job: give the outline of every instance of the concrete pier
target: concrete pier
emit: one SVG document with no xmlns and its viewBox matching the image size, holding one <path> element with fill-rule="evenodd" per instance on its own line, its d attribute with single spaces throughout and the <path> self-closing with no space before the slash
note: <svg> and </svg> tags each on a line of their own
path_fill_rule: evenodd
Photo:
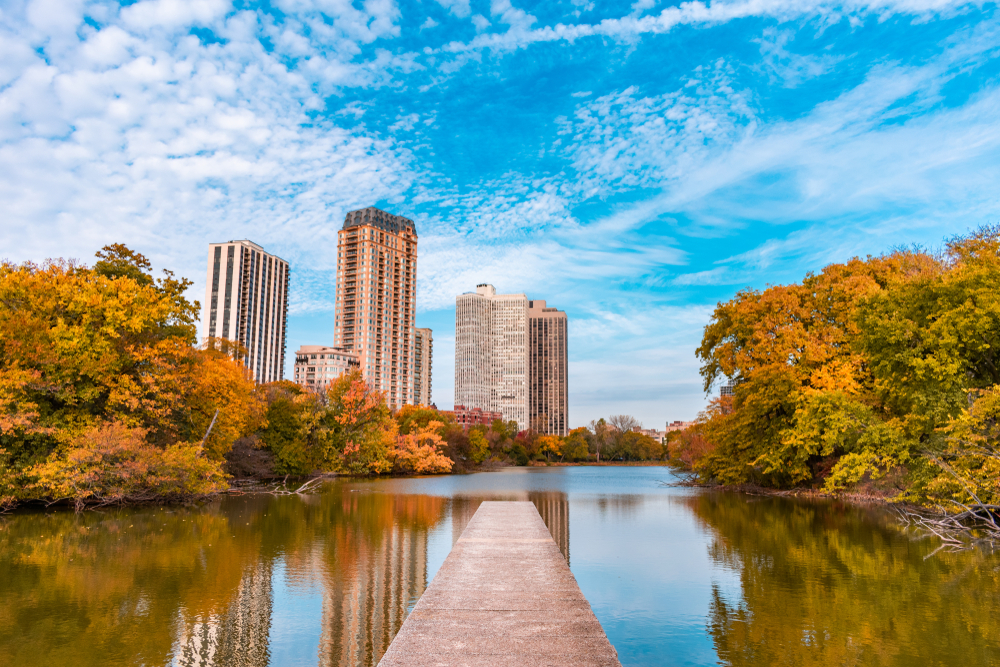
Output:
<svg viewBox="0 0 1000 667">
<path fill-rule="evenodd" d="M 621 667 L 617 655 L 583 595 L 560 550 L 531 502 L 483 502 L 379 663 L 380 667 L 593 667 Z"/>
</svg>

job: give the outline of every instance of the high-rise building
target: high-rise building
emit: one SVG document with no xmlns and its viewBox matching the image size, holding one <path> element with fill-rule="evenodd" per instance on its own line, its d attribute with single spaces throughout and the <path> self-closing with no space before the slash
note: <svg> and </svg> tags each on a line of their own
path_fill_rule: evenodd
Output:
<svg viewBox="0 0 1000 667">
<path fill-rule="evenodd" d="M 456 303 L 455 386 L 454 403 L 491 412 L 500 412 L 505 420 L 517 422 L 520 430 L 529 428 L 528 395 L 528 355 L 527 338 L 528 300 L 524 294 L 497 294 L 493 285 L 479 284 L 475 292 L 458 295 Z"/>
<path fill-rule="evenodd" d="M 282 379 L 285 353 L 289 274 L 288 262 L 266 252 L 258 245 L 248 240 L 236 240 L 226 243 L 214 243 L 209 245 L 205 312 L 203 323 L 205 337 L 222 338 L 238 342 L 246 349 L 240 360 L 250 369 L 255 381 L 263 383 Z"/>
<path fill-rule="evenodd" d="M 432 405 L 432 374 L 433 340 L 432 330 L 428 328 L 414 328 L 414 357 L 413 380 L 414 385 L 413 398 L 413 403 L 420 405 Z"/>
<path fill-rule="evenodd" d="M 349 212 L 338 235 L 338 264 L 334 346 L 347 349 L 358 355 L 361 372 L 370 385 L 386 392 L 388 404 L 394 408 L 413 402 L 414 327 L 416 283 L 417 235 L 412 220 L 370 207 L 361 210 Z"/>
<path fill-rule="evenodd" d="M 357 355 L 339 348 L 311 345 L 302 345 L 296 352 L 293 381 L 297 384 L 306 388 L 324 392 L 326 387 L 337 378 L 348 372 L 359 368 L 359 363 Z"/>
<path fill-rule="evenodd" d="M 541 433 L 563 436 L 568 435 L 568 387 L 567 320 L 566 313 L 555 308 L 547 307 L 545 300 L 528 300 L 529 363 L 529 419 L 532 428 Z"/>
</svg>

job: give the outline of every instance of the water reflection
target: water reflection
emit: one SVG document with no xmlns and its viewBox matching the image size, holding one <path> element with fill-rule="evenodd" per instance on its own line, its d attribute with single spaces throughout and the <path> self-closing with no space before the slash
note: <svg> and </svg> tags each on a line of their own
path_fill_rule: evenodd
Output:
<svg viewBox="0 0 1000 667">
<path fill-rule="evenodd" d="M 931 554 L 940 544 L 906 532 L 882 510 L 825 501 L 793 501 L 777 498 L 748 499 L 738 495 L 709 493 L 687 499 L 694 514 L 712 530 L 709 554 L 716 563 L 739 574 L 739 596 L 730 596 L 714 585 L 707 626 L 722 665 L 770 665 L 993 665 L 1000 659 L 996 641 L 1000 636 L 1000 562 L 986 551 Z"/>
<path fill-rule="evenodd" d="M 449 477 L 336 482 L 310 497 L 251 496 L 226 498 L 198 508 L 154 507 L 77 515 L 70 512 L 22 513 L 0 518 L 0 665 L 172 665 L 177 666 L 376 665 L 448 551 L 484 500 L 527 500 L 533 502 L 569 563 L 572 527 L 572 570 L 625 665 L 978 665 L 1000 665 L 1000 558 L 985 551 L 931 555 L 940 543 L 907 533 L 879 508 L 702 492 L 664 487 L 662 468 L 563 468 Z"/>
</svg>

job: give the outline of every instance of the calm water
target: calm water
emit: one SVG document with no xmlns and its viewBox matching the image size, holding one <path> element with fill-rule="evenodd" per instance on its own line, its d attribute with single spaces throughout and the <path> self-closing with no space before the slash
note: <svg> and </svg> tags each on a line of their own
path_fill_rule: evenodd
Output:
<svg viewBox="0 0 1000 667">
<path fill-rule="evenodd" d="M 835 503 L 752 497 L 663 486 L 671 477 L 665 468 L 586 468 L 519 469 L 465 476 L 330 483 L 322 494 L 308 497 L 245 496 L 224 499 L 199 508 L 154 507 L 77 515 L 65 511 L 0 517 L 0 665 L 374 665 L 483 499 L 533 500 L 625 665 L 921 665 L 1000 666 L 1000 555 L 981 551 L 932 554 L 941 544 L 903 531 L 883 511 Z"/>
</svg>

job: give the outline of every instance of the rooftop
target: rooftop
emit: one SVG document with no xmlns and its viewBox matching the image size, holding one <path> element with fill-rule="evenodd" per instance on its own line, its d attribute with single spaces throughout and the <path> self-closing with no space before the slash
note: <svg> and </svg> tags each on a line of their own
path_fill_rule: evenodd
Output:
<svg viewBox="0 0 1000 667">
<path fill-rule="evenodd" d="M 391 214 L 374 207 L 370 207 L 346 213 L 343 229 L 347 229 L 355 226 L 370 225 L 394 234 L 398 234 L 408 231 L 416 236 L 415 223 L 407 218 Z"/>
</svg>

